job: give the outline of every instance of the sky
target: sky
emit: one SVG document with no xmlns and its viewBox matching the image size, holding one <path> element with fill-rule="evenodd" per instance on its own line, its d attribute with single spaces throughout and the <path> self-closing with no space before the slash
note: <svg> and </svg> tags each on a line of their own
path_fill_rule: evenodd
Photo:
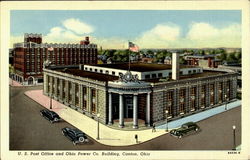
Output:
<svg viewBox="0 0 250 160">
<path fill-rule="evenodd" d="M 194 48 L 237 47 L 241 47 L 241 10 L 76 10 L 13 10 L 11 13 L 10 23 L 11 37 L 10 47 L 12 47 L 13 43 L 22 42 L 24 33 L 38 33 L 43 35 L 43 42 L 52 43 L 78 43 L 86 36 L 90 36 L 90 41 L 105 49 L 124 49 L 128 48 L 128 41 L 131 41 L 139 46 L 139 48 Z"/>
</svg>

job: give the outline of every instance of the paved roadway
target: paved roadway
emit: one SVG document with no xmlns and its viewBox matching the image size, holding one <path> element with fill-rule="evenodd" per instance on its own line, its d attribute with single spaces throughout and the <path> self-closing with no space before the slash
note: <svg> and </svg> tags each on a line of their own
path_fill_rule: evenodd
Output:
<svg viewBox="0 0 250 160">
<path fill-rule="evenodd" d="M 90 138 L 90 143 L 75 146 L 65 137 L 61 133 L 61 128 L 66 126 L 73 127 L 73 126 L 64 121 L 59 123 L 52 124 L 47 120 L 40 116 L 39 111 L 44 108 L 23 94 L 25 91 L 33 89 L 41 89 L 41 87 L 11 87 L 10 92 L 10 150 L 231 150 L 233 146 L 233 135 L 232 126 L 236 124 L 236 145 L 241 144 L 241 107 L 237 107 L 231 110 L 209 118 L 198 123 L 202 130 L 198 133 L 187 136 L 181 139 L 178 139 L 167 134 L 154 139 L 134 146 L 116 147 L 106 146 L 98 143 L 93 139 Z"/>
</svg>

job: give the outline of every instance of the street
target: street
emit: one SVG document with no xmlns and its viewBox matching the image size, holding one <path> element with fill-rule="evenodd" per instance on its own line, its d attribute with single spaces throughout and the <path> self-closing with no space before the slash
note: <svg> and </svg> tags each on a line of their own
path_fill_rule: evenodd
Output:
<svg viewBox="0 0 250 160">
<path fill-rule="evenodd" d="M 233 131 L 232 126 L 236 125 L 236 146 L 241 145 L 241 107 L 237 107 L 220 114 L 201 121 L 197 124 L 202 128 L 200 132 L 178 139 L 167 134 L 137 145 L 121 147 L 115 147 L 103 145 L 90 138 L 90 142 L 83 144 L 74 146 L 71 141 L 62 135 L 61 129 L 67 126 L 70 127 L 74 127 L 65 121 L 51 124 L 48 120 L 40 116 L 39 111 L 44 108 L 23 94 L 24 92 L 33 89 L 35 90 L 43 88 L 41 87 L 10 87 L 10 150 L 231 150 L 233 147 Z M 140 137 L 137 138 L 140 142 Z"/>
</svg>

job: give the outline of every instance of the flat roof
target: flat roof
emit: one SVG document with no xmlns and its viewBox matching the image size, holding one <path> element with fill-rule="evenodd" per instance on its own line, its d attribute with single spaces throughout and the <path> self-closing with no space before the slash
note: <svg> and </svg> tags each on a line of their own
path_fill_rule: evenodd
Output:
<svg viewBox="0 0 250 160">
<path fill-rule="evenodd" d="M 180 75 L 180 80 L 186 79 L 197 78 L 207 77 L 210 76 L 221 75 L 225 74 L 225 72 L 219 71 L 204 71 L 201 73 L 199 73 L 187 75 Z M 149 79 L 144 81 L 155 83 L 162 82 L 161 80 L 160 82 L 160 78 L 155 78 L 157 79 Z M 169 81 L 175 81 L 171 79 L 170 79 Z"/>
<path fill-rule="evenodd" d="M 118 80 L 119 78 L 118 76 L 114 76 L 110 75 L 97 73 L 93 72 L 86 71 L 73 68 L 69 68 L 65 69 L 61 68 L 62 69 L 54 69 L 54 70 L 65 73 L 70 74 L 76 76 L 78 76 L 88 78 L 95 80 L 107 82 L 107 81 L 111 81 Z"/>
<path fill-rule="evenodd" d="M 132 71 L 145 72 L 150 71 L 167 70 L 172 69 L 172 65 L 164 64 L 159 64 L 143 63 L 131 63 L 130 66 L 130 70 Z M 89 65 L 90 66 L 96 66 L 106 68 L 111 68 L 124 70 L 128 70 L 129 66 L 129 64 L 127 63 L 118 63 L 114 64 L 105 64 Z M 195 66 L 180 65 L 180 68 L 197 68 L 198 66 L 193 67 Z"/>
<path fill-rule="evenodd" d="M 98 73 L 81 70 L 74 68 L 69 68 L 65 69 L 61 68 L 60 69 L 56 68 L 58 69 L 52 69 L 54 70 L 65 73 L 70 74 L 76 76 L 84 77 L 87 78 L 91 79 L 105 82 L 118 80 L 119 78 L 120 77 L 116 76 L 105 74 Z M 186 79 L 197 78 L 212 76 L 216 75 L 220 75 L 225 74 L 225 72 L 219 71 L 205 71 L 202 73 L 200 73 L 188 75 L 182 75 L 180 76 L 180 80 Z M 144 80 L 143 81 L 155 83 L 161 82 L 159 77 L 154 79 L 150 79 Z M 168 81 L 174 81 L 172 79 Z"/>
</svg>

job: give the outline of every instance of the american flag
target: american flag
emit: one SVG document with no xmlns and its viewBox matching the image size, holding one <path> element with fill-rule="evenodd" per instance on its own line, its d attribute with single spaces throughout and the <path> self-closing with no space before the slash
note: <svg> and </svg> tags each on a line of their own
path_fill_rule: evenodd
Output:
<svg viewBox="0 0 250 160">
<path fill-rule="evenodd" d="M 49 47 L 48 50 L 49 51 L 53 51 L 55 49 L 53 47 Z"/>
<path fill-rule="evenodd" d="M 139 52 L 139 47 L 135 44 L 131 42 L 129 42 L 129 50 L 133 52 Z"/>
</svg>

